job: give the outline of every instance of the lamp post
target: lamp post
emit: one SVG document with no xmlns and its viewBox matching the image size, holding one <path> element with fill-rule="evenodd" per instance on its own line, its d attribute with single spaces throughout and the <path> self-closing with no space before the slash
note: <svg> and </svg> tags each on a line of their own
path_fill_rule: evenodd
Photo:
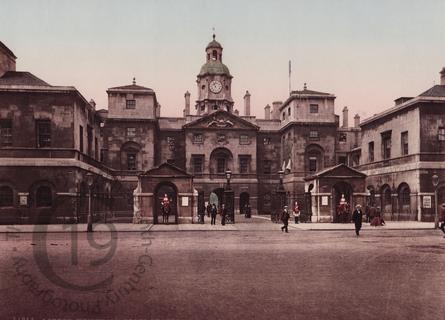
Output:
<svg viewBox="0 0 445 320">
<path fill-rule="evenodd" d="M 87 225 L 87 232 L 93 232 L 93 228 L 92 224 L 93 220 L 92 213 L 92 188 L 94 181 L 93 173 L 89 172 L 86 175 L 86 180 L 89 190 L 88 210 Z"/>
<path fill-rule="evenodd" d="M 279 178 L 279 183 L 278 188 L 276 192 L 278 200 L 278 208 L 275 208 L 275 221 L 278 222 L 281 213 L 283 209 L 287 202 L 286 197 L 286 192 L 284 188 L 283 182 L 284 176 L 284 172 L 285 171 L 281 170 L 278 172 Z"/>
<path fill-rule="evenodd" d="M 234 208 L 234 192 L 231 188 L 230 183 L 232 172 L 228 169 L 225 173 L 227 182 L 226 187 L 224 191 L 224 199 L 225 207 L 227 211 L 227 214 L 230 218 L 231 223 L 235 223 Z"/>
<path fill-rule="evenodd" d="M 435 218 L 434 220 L 435 224 L 435 228 L 436 230 L 439 226 L 438 206 L 438 202 L 437 195 L 438 197 L 437 187 L 439 183 L 439 178 L 437 174 L 435 172 L 434 175 L 432 177 L 432 183 L 434 187 L 435 207 Z"/>
</svg>

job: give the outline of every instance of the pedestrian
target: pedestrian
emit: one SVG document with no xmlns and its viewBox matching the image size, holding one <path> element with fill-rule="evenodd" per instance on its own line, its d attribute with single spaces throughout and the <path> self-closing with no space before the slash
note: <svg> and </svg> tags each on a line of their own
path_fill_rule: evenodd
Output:
<svg viewBox="0 0 445 320">
<path fill-rule="evenodd" d="M 215 203 L 213 203 L 211 207 L 211 225 L 215 225 L 216 224 L 216 220 L 217 210 Z"/>
<path fill-rule="evenodd" d="M 226 209 L 224 204 L 222 204 L 221 209 L 221 225 L 225 225 L 227 213 L 227 209 Z"/>
<path fill-rule="evenodd" d="M 352 221 L 353 221 L 355 225 L 355 230 L 357 238 L 359 235 L 360 230 L 362 226 L 362 221 L 363 215 L 362 211 L 361 206 L 360 204 L 357 204 L 352 216 Z"/>
<path fill-rule="evenodd" d="M 206 210 L 208 218 L 209 217 L 210 217 L 211 210 L 212 208 L 212 204 L 211 206 L 210 201 L 207 205 Z"/>
<path fill-rule="evenodd" d="M 245 209 L 245 218 L 251 218 L 251 208 L 249 204 L 246 204 Z"/>
<path fill-rule="evenodd" d="M 299 222 L 300 214 L 300 210 L 298 204 L 298 203 L 296 200 L 293 208 L 293 214 L 295 222 L 295 224 L 298 224 Z"/>
<path fill-rule="evenodd" d="M 290 217 L 288 210 L 288 206 L 284 206 L 283 213 L 282 211 L 281 219 L 283 223 L 283 227 L 282 225 L 281 230 L 286 232 L 287 234 L 288 232 L 288 221 Z"/>
<path fill-rule="evenodd" d="M 442 203 L 439 208 L 440 208 L 440 214 L 441 212 L 440 219 L 440 226 L 439 228 L 443 231 L 441 232 L 445 233 L 445 203 Z M 444 237 L 445 239 L 445 236 Z"/>
</svg>

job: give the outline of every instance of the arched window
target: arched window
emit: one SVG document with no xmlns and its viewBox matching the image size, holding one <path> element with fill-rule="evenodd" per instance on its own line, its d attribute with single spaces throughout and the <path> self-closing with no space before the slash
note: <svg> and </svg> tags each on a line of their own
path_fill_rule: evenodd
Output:
<svg viewBox="0 0 445 320">
<path fill-rule="evenodd" d="M 0 189 L 0 207 L 12 207 L 13 205 L 13 189 L 8 186 L 1 186 Z"/>
<path fill-rule="evenodd" d="M 215 50 L 212 51 L 212 56 L 214 60 L 217 60 L 217 51 Z"/>
<path fill-rule="evenodd" d="M 382 211 L 385 212 L 389 213 L 392 212 L 391 190 L 391 189 L 388 185 L 384 185 L 381 190 L 381 191 Z"/>
<path fill-rule="evenodd" d="M 51 187 L 47 186 L 41 186 L 37 188 L 36 193 L 36 206 L 39 207 L 51 207 L 52 205 L 52 192 Z"/>
<path fill-rule="evenodd" d="M 410 212 L 410 190 L 409 186 L 405 183 L 403 183 L 399 186 L 398 190 L 399 208 L 400 213 L 401 212 L 406 213 Z"/>
<path fill-rule="evenodd" d="M 225 148 L 218 148 L 214 150 L 213 150 L 210 156 L 210 169 L 211 173 L 224 174 L 226 170 L 228 170 L 231 166 L 233 160 L 233 156 L 231 152 L 227 149 Z"/>
<path fill-rule="evenodd" d="M 311 144 L 306 148 L 305 155 L 305 162 L 306 172 L 310 174 L 312 174 L 323 169 L 323 150 L 320 146 L 315 144 Z"/>
<path fill-rule="evenodd" d="M 140 158 L 140 152 L 141 148 L 140 148 L 139 144 L 135 143 L 136 142 L 129 141 L 124 144 L 121 149 L 121 166 L 123 170 L 137 170 L 140 166 L 141 159 Z"/>
</svg>

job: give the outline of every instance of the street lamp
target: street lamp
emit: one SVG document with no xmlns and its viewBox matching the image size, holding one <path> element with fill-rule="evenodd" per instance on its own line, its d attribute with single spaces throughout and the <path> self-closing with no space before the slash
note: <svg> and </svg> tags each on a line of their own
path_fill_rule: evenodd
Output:
<svg viewBox="0 0 445 320">
<path fill-rule="evenodd" d="M 436 230 L 439 226 L 438 205 L 438 201 L 437 197 L 438 195 L 437 191 L 437 187 L 439 183 L 439 178 L 437 174 L 435 172 L 434 175 L 432 177 L 432 183 L 434 187 L 435 197 L 435 226 Z"/>
<path fill-rule="evenodd" d="M 227 190 L 230 190 L 231 189 L 230 182 L 232 172 L 229 170 L 228 169 L 225 173 L 227 181 Z"/>
<path fill-rule="evenodd" d="M 88 212 L 87 223 L 87 232 L 93 232 L 93 228 L 92 224 L 93 220 L 92 213 L 92 188 L 94 181 L 94 177 L 92 173 L 90 172 L 89 171 L 86 175 L 86 182 L 88 186 L 89 190 Z"/>
</svg>

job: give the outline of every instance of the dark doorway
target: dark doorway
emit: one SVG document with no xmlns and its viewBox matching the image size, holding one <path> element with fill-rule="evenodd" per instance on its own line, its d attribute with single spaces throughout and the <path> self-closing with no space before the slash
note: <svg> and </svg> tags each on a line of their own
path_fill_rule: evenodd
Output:
<svg viewBox="0 0 445 320">
<path fill-rule="evenodd" d="M 243 192 L 240 194 L 239 203 L 239 212 L 240 214 L 244 214 L 246 212 L 244 212 L 246 205 L 248 205 L 250 201 L 250 197 L 249 193 L 245 192 Z"/>
<path fill-rule="evenodd" d="M 332 193 L 332 220 L 334 223 L 349 222 L 351 217 L 351 210 L 353 202 L 353 190 L 350 184 L 343 182 L 339 182 L 333 186 Z M 341 205 L 342 197 L 347 202 L 347 206 Z M 348 212 L 344 212 L 345 209 Z"/>
<path fill-rule="evenodd" d="M 163 221 L 162 216 L 162 212 L 161 208 L 162 206 L 162 202 L 165 196 L 168 198 L 170 206 L 170 211 L 169 216 L 168 223 L 173 223 L 178 224 L 177 200 L 177 189 L 175 185 L 169 182 L 163 182 L 158 185 L 155 190 L 154 206 L 153 216 L 154 220 L 154 224 L 161 223 Z"/>
</svg>

